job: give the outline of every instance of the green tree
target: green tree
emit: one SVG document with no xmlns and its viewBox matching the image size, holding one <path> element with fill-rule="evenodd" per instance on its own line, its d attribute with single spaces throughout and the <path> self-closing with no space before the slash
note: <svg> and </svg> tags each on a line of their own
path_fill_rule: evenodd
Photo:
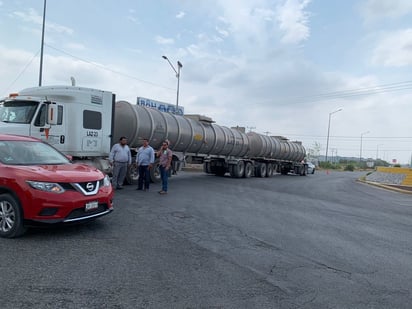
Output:
<svg viewBox="0 0 412 309">
<path fill-rule="evenodd" d="M 320 143 L 316 142 L 314 142 L 312 146 L 312 147 L 307 149 L 307 155 L 309 160 L 313 160 L 314 158 L 318 158 L 320 154 L 320 151 L 321 147 Z"/>
</svg>

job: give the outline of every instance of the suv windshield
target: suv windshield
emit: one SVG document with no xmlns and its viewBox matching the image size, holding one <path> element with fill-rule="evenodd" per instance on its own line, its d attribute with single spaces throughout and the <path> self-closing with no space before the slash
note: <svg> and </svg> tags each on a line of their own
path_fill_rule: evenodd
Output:
<svg viewBox="0 0 412 309">
<path fill-rule="evenodd" d="M 21 101 L 15 100 L 9 101 L 5 100 L 0 102 L 0 121 L 4 122 L 17 123 L 30 123 L 32 119 L 37 107 L 39 103 L 32 101 Z"/>
<path fill-rule="evenodd" d="M 0 141 L 0 162 L 4 164 L 13 165 L 47 165 L 66 164 L 70 162 L 68 158 L 51 146 L 47 144 L 42 142 L 20 141 Z"/>
</svg>

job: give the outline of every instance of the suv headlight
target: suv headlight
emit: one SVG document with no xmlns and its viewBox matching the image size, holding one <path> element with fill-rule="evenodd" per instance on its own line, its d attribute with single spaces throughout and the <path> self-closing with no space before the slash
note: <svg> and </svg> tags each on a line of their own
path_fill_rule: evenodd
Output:
<svg viewBox="0 0 412 309">
<path fill-rule="evenodd" d="M 62 186 L 61 186 L 57 183 L 42 182 L 36 181 L 27 181 L 28 184 L 33 188 L 39 190 L 48 192 L 57 193 L 59 194 L 65 192 L 65 191 Z"/>
<path fill-rule="evenodd" d="M 103 180 L 103 186 L 107 187 L 111 185 L 111 183 L 110 179 L 108 175 L 105 175 L 104 179 Z"/>
</svg>

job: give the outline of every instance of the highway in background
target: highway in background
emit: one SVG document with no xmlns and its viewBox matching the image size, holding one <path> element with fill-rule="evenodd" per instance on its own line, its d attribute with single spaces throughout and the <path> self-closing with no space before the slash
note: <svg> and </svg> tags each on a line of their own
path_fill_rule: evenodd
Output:
<svg viewBox="0 0 412 309">
<path fill-rule="evenodd" d="M 171 178 L 169 195 L 159 195 L 160 184 L 152 184 L 150 192 L 136 191 L 133 185 L 115 193 L 115 212 L 88 225 L 65 228 L 33 229 L 20 239 L 0 239 L 0 303 L 2 308 L 408 308 L 412 307 L 412 271 L 410 259 L 412 251 L 412 195 L 393 192 L 356 182 L 361 173 L 343 172 L 317 172 L 306 177 L 290 175 L 267 178 L 234 179 L 187 171 Z"/>
</svg>

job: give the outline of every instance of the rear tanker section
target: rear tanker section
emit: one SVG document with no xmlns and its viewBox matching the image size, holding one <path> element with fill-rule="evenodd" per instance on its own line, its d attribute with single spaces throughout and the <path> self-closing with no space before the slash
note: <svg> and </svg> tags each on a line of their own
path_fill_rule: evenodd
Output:
<svg viewBox="0 0 412 309">
<path fill-rule="evenodd" d="M 113 139 L 117 140 L 123 135 L 128 137 L 130 146 L 133 148 L 141 146 L 144 138 L 148 138 L 152 147 L 157 149 L 164 140 L 168 140 L 174 153 L 174 168 L 178 170 L 182 162 L 192 162 L 203 163 L 204 172 L 221 175 L 228 173 L 235 178 L 256 176 L 261 177 L 270 177 L 276 172 L 283 174 L 291 172 L 301 175 L 307 175 L 307 165 L 304 161 L 306 154 L 305 149 L 300 142 L 294 142 L 280 136 L 269 136 L 251 132 L 246 133 L 243 128 L 231 128 L 215 124 L 210 118 L 198 115 L 187 115 L 181 116 L 132 104 L 126 101 L 118 101 L 115 106 L 115 121 Z"/>
</svg>

